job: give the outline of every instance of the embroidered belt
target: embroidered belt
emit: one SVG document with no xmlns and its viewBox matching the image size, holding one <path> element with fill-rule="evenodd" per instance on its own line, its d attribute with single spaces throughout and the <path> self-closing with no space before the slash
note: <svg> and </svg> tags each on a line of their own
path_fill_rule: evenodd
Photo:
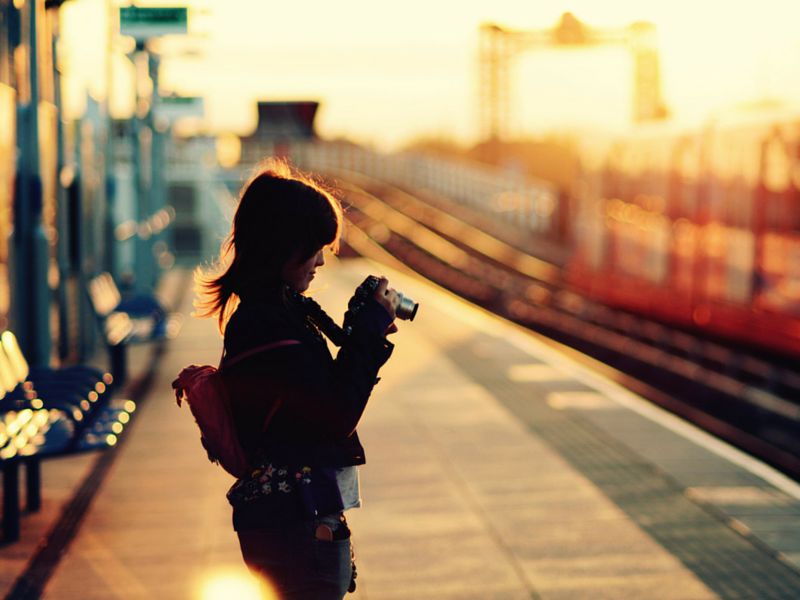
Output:
<svg viewBox="0 0 800 600">
<path fill-rule="evenodd" d="M 230 503 L 249 502 L 275 494 L 290 494 L 297 491 L 299 486 L 305 486 L 311 484 L 311 468 L 307 466 L 296 468 L 291 468 L 287 466 L 276 466 L 271 463 L 267 463 L 255 469 L 248 477 L 238 479 L 227 493 L 227 498 Z"/>
</svg>

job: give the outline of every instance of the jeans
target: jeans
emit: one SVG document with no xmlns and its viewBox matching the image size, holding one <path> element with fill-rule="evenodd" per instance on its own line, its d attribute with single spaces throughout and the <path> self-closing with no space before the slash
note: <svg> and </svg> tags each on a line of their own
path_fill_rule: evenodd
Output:
<svg viewBox="0 0 800 600">
<path fill-rule="evenodd" d="M 311 521 L 299 520 L 275 525 L 268 528 L 242 530 L 237 532 L 244 560 L 250 571 L 275 590 L 282 600 L 341 600 L 347 592 L 352 573 L 351 550 L 349 531 L 343 516 L 333 515 Z M 316 533 L 318 525 L 327 525 L 334 534 L 332 540 L 318 539 Z"/>
</svg>

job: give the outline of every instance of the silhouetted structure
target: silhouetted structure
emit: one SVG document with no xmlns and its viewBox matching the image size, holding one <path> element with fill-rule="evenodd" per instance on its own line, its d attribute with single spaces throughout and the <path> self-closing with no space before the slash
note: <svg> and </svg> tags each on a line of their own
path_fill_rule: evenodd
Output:
<svg viewBox="0 0 800 600">
<path fill-rule="evenodd" d="M 480 125 L 484 139 L 507 139 L 510 132 L 512 87 L 511 68 L 514 59 L 523 52 L 539 48 L 562 48 L 589 47 L 609 44 L 626 45 L 630 49 L 633 61 L 634 92 L 633 103 L 633 119 L 638 122 L 665 118 L 668 113 L 662 97 L 659 60 L 656 44 L 656 31 L 653 23 L 637 22 L 623 28 L 590 28 L 568 12 L 563 14 L 558 24 L 552 28 L 526 31 L 508 29 L 495 24 L 485 23 L 480 27 L 479 75 Z"/>
<path fill-rule="evenodd" d="M 253 134 L 241 141 L 245 142 L 249 140 L 258 141 L 274 141 L 284 139 L 299 139 L 308 140 L 316 138 L 314 123 L 319 103 L 314 101 L 258 101 L 258 124 Z"/>
<path fill-rule="evenodd" d="M 315 140 L 317 136 L 314 123 L 319 105 L 317 101 L 259 101 L 257 105 L 258 117 L 256 129 L 251 135 L 241 138 L 241 153 L 243 162 L 258 162 L 266 153 L 280 156 L 288 154 L 290 142 L 302 141 L 306 142 Z"/>
</svg>

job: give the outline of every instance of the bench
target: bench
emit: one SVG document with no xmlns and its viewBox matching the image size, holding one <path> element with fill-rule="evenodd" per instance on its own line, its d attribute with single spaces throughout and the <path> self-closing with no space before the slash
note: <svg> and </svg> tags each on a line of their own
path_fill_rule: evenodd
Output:
<svg viewBox="0 0 800 600">
<path fill-rule="evenodd" d="M 41 486 L 40 461 L 44 458 L 67 455 L 115 445 L 136 406 L 131 400 L 113 399 L 111 375 L 86 366 L 79 365 L 58 369 L 30 368 L 13 334 L 9 330 L 0 334 L 0 462 L 3 472 L 3 541 L 8 542 L 19 539 L 20 519 L 19 466 L 24 463 L 26 470 L 26 508 L 32 512 L 38 510 L 41 504 Z"/>
<path fill-rule="evenodd" d="M 87 291 L 94 312 L 99 322 L 109 353 L 111 373 L 116 380 L 123 382 L 127 377 L 127 346 L 131 344 L 156 342 L 174 338 L 180 332 L 183 316 L 178 313 L 169 313 L 154 296 L 146 294 L 123 297 L 109 272 L 103 272 L 90 280 Z"/>
</svg>

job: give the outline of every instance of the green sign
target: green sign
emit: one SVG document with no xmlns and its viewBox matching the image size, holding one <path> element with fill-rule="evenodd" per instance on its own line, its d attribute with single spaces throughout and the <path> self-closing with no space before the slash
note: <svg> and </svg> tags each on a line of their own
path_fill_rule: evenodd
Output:
<svg viewBox="0 0 800 600">
<path fill-rule="evenodd" d="M 170 34 L 186 34 L 188 27 L 188 11 L 186 7 L 131 7 L 120 7 L 120 31 L 122 35 L 128 35 L 142 41 L 155 37 Z"/>
<path fill-rule="evenodd" d="M 160 96 L 154 107 L 157 115 L 171 121 L 184 117 L 204 117 L 204 99 L 200 97 L 166 96 Z"/>
</svg>

